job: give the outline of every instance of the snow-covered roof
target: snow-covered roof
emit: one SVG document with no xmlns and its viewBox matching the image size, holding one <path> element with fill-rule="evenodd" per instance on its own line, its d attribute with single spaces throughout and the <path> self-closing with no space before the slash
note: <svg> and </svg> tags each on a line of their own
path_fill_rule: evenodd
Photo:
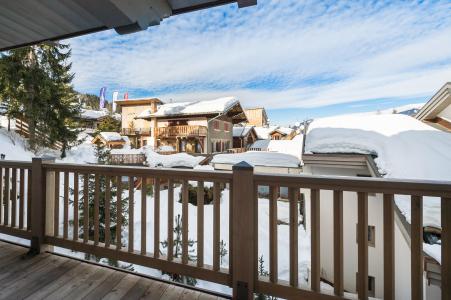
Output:
<svg viewBox="0 0 451 300">
<path fill-rule="evenodd" d="M 273 131 L 273 130 L 277 128 L 277 126 L 270 126 L 268 127 L 254 127 L 255 132 L 256 130 L 257 138 L 260 139 L 268 139 L 269 137 L 269 133 Z"/>
<path fill-rule="evenodd" d="M 290 135 L 294 130 L 292 128 L 286 127 L 278 127 L 274 129 L 268 134 L 272 134 L 274 132 L 278 132 L 285 135 Z"/>
<path fill-rule="evenodd" d="M 111 149 L 110 152 L 112 154 L 143 154 L 146 152 L 141 148 L 139 149 Z"/>
<path fill-rule="evenodd" d="M 252 131 L 253 126 L 234 126 L 233 129 L 233 137 L 242 137 L 246 136 L 249 132 L 251 129 Z"/>
<path fill-rule="evenodd" d="M 101 137 L 106 141 L 110 142 L 115 141 L 124 141 L 123 137 L 118 133 L 116 132 L 100 132 Z"/>
<path fill-rule="evenodd" d="M 144 111 L 138 115 L 138 118 L 147 118 L 153 116 L 159 117 L 170 116 L 188 115 L 205 114 L 224 113 L 226 112 L 239 103 L 238 99 L 234 97 L 224 97 L 218 99 L 202 101 L 192 102 L 182 102 L 170 103 L 161 105 L 156 113 L 151 113 L 150 109 Z"/>
<path fill-rule="evenodd" d="M 400 114 L 389 114 L 385 115 L 371 115 L 359 116 L 351 115 L 334 117 L 315 120 L 310 124 L 307 135 L 305 147 L 305 153 L 350 153 L 371 154 L 376 156 L 375 161 L 380 173 L 385 177 L 390 178 L 428 180 L 446 180 L 451 181 L 451 134 L 438 130 L 411 117 Z M 440 200 L 435 198 L 425 197 L 424 202 L 424 225 L 440 227 Z M 410 197 L 398 195 L 395 202 L 410 223 Z"/>
<path fill-rule="evenodd" d="M 291 140 L 258 140 L 251 145 L 250 148 L 251 150 L 275 152 L 289 154 L 300 158 L 302 157 L 303 137 L 302 135 L 298 135 Z"/>
<path fill-rule="evenodd" d="M 235 164 L 245 161 L 251 165 L 256 166 L 281 167 L 285 167 L 296 168 L 301 165 L 301 161 L 296 157 L 292 155 L 282 153 L 270 152 L 249 151 L 244 153 L 232 154 L 219 154 L 214 156 L 212 163 Z"/>
<path fill-rule="evenodd" d="M 107 109 L 97 110 L 86 109 L 82 109 L 81 111 L 80 118 L 82 119 L 93 120 L 97 120 L 104 117 L 109 115 L 110 114 L 108 110 Z M 121 115 L 116 113 L 111 115 L 113 116 L 112 117 L 118 120 L 121 120 Z"/>
<path fill-rule="evenodd" d="M 151 167 L 163 167 L 167 168 L 180 167 L 186 167 L 193 168 L 199 164 L 205 157 L 199 156 L 193 156 L 186 153 L 179 153 L 168 155 L 162 155 L 155 152 L 149 148 L 145 152 L 147 160 L 148 165 Z"/>
</svg>

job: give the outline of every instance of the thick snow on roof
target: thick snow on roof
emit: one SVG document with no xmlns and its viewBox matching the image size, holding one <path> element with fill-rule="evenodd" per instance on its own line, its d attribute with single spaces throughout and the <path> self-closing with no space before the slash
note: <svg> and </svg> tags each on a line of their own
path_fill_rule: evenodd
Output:
<svg viewBox="0 0 451 300">
<path fill-rule="evenodd" d="M 300 158 L 302 157 L 303 137 L 302 135 L 298 135 L 291 140 L 258 140 L 252 144 L 250 148 L 251 150 L 275 152 L 289 154 Z"/>
<path fill-rule="evenodd" d="M 186 167 L 193 168 L 199 164 L 205 157 L 199 156 L 193 156 L 186 153 L 180 153 L 168 155 L 162 155 L 157 153 L 150 149 L 147 149 L 145 153 L 146 154 L 147 162 L 150 167 L 162 167 L 166 168 L 181 167 Z"/>
<path fill-rule="evenodd" d="M 247 135 L 249 131 L 254 127 L 252 126 L 234 126 L 233 129 L 233 137 L 243 137 Z"/>
<path fill-rule="evenodd" d="M 402 114 L 388 114 L 386 115 L 370 115 L 360 116 L 350 115 L 319 119 L 312 122 L 309 127 L 306 142 L 306 152 L 321 153 L 351 153 L 372 154 L 377 156 L 375 162 L 381 174 L 388 178 L 451 181 L 451 134 L 440 131 L 413 118 Z M 438 198 L 424 197 L 424 225 L 440 227 L 440 202 Z M 406 218 L 410 223 L 410 198 L 405 196 L 396 196 L 396 203 Z"/>
<path fill-rule="evenodd" d="M 271 132 L 270 133 L 277 131 L 283 134 L 288 135 L 292 133 L 293 131 L 293 129 L 288 127 L 278 127 Z"/>
<path fill-rule="evenodd" d="M 124 141 L 123 137 L 118 133 L 116 132 L 100 132 L 100 134 L 105 140 L 110 142 L 113 141 Z"/>
<path fill-rule="evenodd" d="M 277 126 L 270 126 L 268 127 L 254 127 L 254 128 L 256 132 L 258 140 L 259 139 L 268 139 L 269 137 L 269 133 L 273 131 L 273 130 L 277 128 Z"/>
<path fill-rule="evenodd" d="M 214 156 L 212 163 L 235 164 L 245 161 L 251 165 L 256 166 L 283 167 L 290 167 L 295 168 L 300 166 L 301 162 L 298 158 L 292 155 L 280 153 L 270 152 L 249 151 L 244 153 L 234 154 L 219 154 Z"/>
<path fill-rule="evenodd" d="M 106 109 L 98 110 L 82 109 L 80 116 L 83 119 L 91 119 L 96 120 L 103 117 L 107 116 L 110 114 L 108 110 Z M 112 117 L 118 120 L 121 120 L 121 115 L 116 113 L 112 115 Z"/>
<path fill-rule="evenodd" d="M 226 112 L 235 105 L 239 102 L 237 98 L 233 97 L 223 97 L 218 99 L 202 101 L 192 102 L 182 102 L 170 103 L 161 105 L 156 113 L 152 114 L 151 115 L 150 110 L 146 110 L 139 114 L 138 118 L 144 118 L 152 116 L 162 116 L 185 115 L 189 115 L 209 113 L 222 113 Z"/>
</svg>

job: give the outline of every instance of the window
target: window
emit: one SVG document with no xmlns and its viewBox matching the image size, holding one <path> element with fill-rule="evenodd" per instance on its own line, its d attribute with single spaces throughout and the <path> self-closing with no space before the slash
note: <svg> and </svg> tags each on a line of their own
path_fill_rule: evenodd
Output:
<svg viewBox="0 0 451 300">
<path fill-rule="evenodd" d="M 368 296 L 371 297 L 375 297 L 375 277 L 371 276 L 368 276 Z M 358 290 L 359 282 L 359 273 L 356 273 L 356 291 Z"/>
<path fill-rule="evenodd" d="M 225 122 L 224 125 L 224 131 L 230 131 L 230 128 L 229 123 Z"/>
<path fill-rule="evenodd" d="M 215 120 L 213 122 L 213 127 L 215 130 L 219 130 L 219 121 Z"/>
<path fill-rule="evenodd" d="M 375 247 L 375 226 L 368 226 L 368 245 L 372 247 Z"/>
<path fill-rule="evenodd" d="M 371 247 L 375 247 L 375 226 L 369 225 L 368 228 L 368 246 Z M 358 224 L 356 224 L 356 243 L 358 243 L 358 232 L 359 232 L 358 228 Z"/>
</svg>

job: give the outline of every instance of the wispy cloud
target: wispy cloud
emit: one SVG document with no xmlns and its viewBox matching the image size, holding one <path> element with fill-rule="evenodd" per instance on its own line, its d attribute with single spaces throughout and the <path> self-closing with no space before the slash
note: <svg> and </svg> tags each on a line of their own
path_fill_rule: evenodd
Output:
<svg viewBox="0 0 451 300">
<path fill-rule="evenodd" d="M 128 90 L 131 95 L 142 96 L 150 94 L 166 100 L 195 100 L 233 94 L 241 98 L 245 105 L 264 105 L 270 108 L 303 107 L 314 107 L 372 99 L 417 97 L 431 94 L 445 82 L 451 80 L 451 5 L 450 1 L 422 3 L 406 2 L 387 3 L 363 1 L 359 2 L 328 2 L 288 0 L 258 0 L 258 6 L 240 10 L 232 5 L 170 18 L 158 26 L 137 34 L 122 36 L 110 31 L 70 40 L 73 50 L 73 69 L 76 73 L 75 87 L 80 90 L 94 92 L 104 85 L 113 89 Z"/>
</svg>

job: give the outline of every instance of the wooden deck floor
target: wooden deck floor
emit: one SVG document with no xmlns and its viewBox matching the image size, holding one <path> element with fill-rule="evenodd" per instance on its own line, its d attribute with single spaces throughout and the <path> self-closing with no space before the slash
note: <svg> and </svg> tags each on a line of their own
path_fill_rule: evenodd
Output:
<svg viewBox="0 0 451 300">
<path fill-rule="evenodd" d="M 0 241 L 0 299 L 122 299 L 223 299 L 211 295 L 143 277 L 125 272 L 48 253 L 44 253 L 33 257 L 26 257 L 27 248 L 22 247 Z"/>
</svg>

